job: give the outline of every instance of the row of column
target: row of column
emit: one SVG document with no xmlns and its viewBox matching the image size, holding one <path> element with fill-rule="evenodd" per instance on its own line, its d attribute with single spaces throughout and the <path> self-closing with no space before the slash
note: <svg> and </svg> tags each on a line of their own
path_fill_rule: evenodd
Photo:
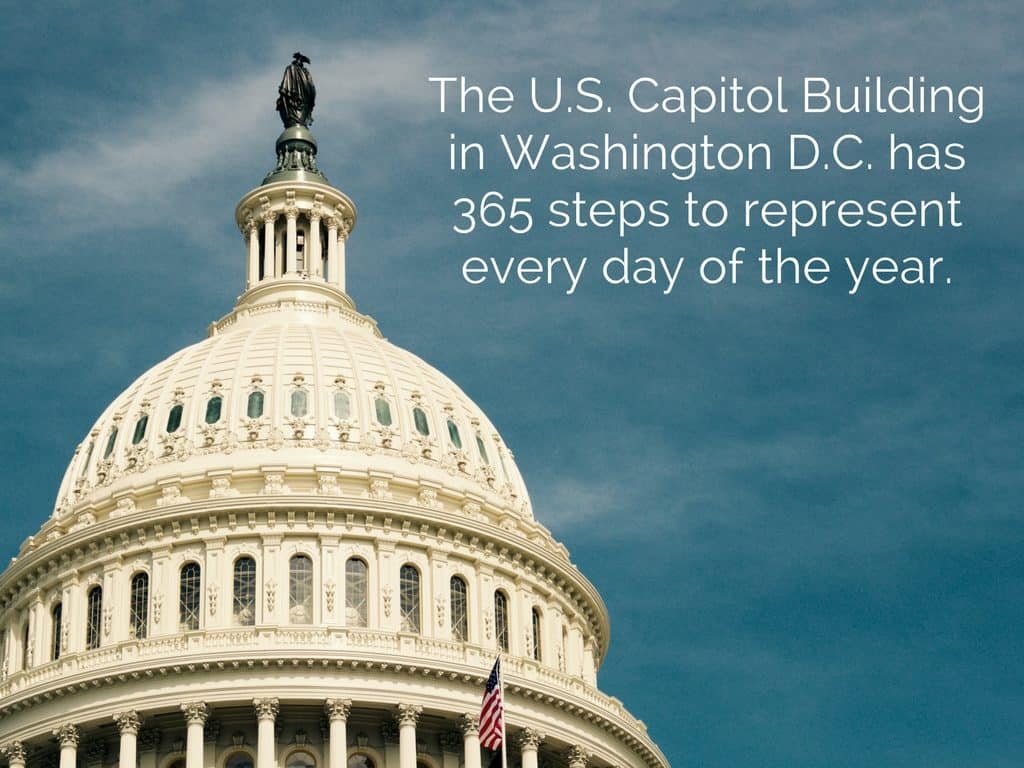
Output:
<svg viewBox="0 0 1024 768">
<path fill-rule="evenodd" d="M 279 699 L 264 698 L 253 701 L 258 723 L 256 768 L 275 768 L 276 760 L 275 720 L 279 712 Z M 350 700 L 328 699 L 324 705 L 329 722 L 329 743 L 328 768 L 347 768 L 347 721 L 352 705 Z M 204 727 L 210 714 L 209 708 L 203 701 L 180 705 L 187 724 L 186 749 L 186 768 L 204 768 Z M 399 728 L 399 768 L 417 768 L 416 727 L 423 707 L 411 704 L 399 704 L 397 720 Z M 137 741 L 142 722 L 137 712 L 133 710 L 115 714 L 113 718 L 120 732 L 120 750 L 118 768 L 137 768 Z M 467 714 L 460 718 L 459 727 L 463 735 L 464 768 L 482 768 L 478 716 Z M 59 768 L 77 768 L 77 752 L 81 735 L 78 726 L 67 724 L 54 730 L 53 735 L 60 747 Z M 522 768 L 538 768 L 538 749 L 545 736 L 536 730 L 525 728 L 518 733 L 517 739 L 521 752 Z M 3 747 L 2 752 L 9 762 L 9 768 L 25 768 L 26 752 L 23 742 L 13 741 Z M 568 753 L 568 768 L 586 768 L 588 755 L 580 746 L 573 746 Z"/>
<path fill-rule="evenodd" d="M 260 225 L 263 230 L 264 280 L 276 277 L 297 275 L 297 220 L 300 212 L 295 207 L 285 207 L 286 224 L 283 275 L 279 274 L 281 267 L 276 260 L 276 228 L 277 212 L 269 212 L 260 220 L 252 220 L 248 226 L 248 286 L 252 287 L 259 282 L 260 240 Z M 348 227 L 344 221 L 332 215 L 326 218 L 327 240 L 327 279 L 343 291 L 346 287 L 345 274 L 345 250 L 348 233 Z M 322 217 L 314 209 L 308 213 L 310 222 L 309 241 L 305 246 L 306 260 L 306 270 L 310 275 L 322 277 L 320 262 L 321 257 L 320 226 Z"/>
</svg>

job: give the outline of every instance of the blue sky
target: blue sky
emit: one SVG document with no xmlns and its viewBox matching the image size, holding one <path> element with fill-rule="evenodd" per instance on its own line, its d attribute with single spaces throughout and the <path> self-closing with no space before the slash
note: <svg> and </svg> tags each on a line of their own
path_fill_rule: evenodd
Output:
<svg viewBox="0 0 1024 768">
<path fill-rule="evenodd" d="M 485 409 L 516 453 L 538 511 L 607 600 L 614 630 L 601 688 L 625 700 L 676 766 L 800 768 L 1018 766 L 1023 758 L 1024 524 L 1021 449 L 1024 377 L 1020 292 L 1022 12 L 1019 3 L 794 3 L 783 7 L 743 0 L 735 3 L 390 4 L 308 2 L 260 9 L 233 4 L 35 4 L 4 15 L 0 216 L 3 379 L 0 518 L 8 554 L 46 518 L 69 454 L 105 405 L 143 370 L 201 336 L 242 290 L 244 248 L 232 220 L 233 205 L 270 169 L 279 122 L 273 106 L 279 74 L 295 49 L 309 54 L 319 93 L 315 123 L 322 169 L 360 206 L 360 221 L 349 247 L 349 291 L 387 336 L 447 372 Z M 684 185 L 658 174 L 455 175 L 446 170 L 448 132 L 484 141 L 500 130 L 547 130 L 575 139 L 606 129 L 669 138 L 693 131 L 682 121 L 617 113 L 597 119 L 440 116 L 427 76 L 460 74 L 520 86 L 532 75 L 599 76 L 613 89 L 642 74 L 685 84 L 734 74 L 754 82 L 813 74 L 853 83 L 870 74 L 985 85 L 987 114 L 980 124 L 864 117 L 845 124 L 876 143 L 894 129 L 909 139 L 965 142 L 968 167 L 958 174 L 739 177 L 714 174 Z M 793 244 L 779 236 L 707 230 L 630 237 L 629 246 L 656 256 L 726 253 L 738 241 L 830 256 L 918 253 L 945 257 L 954 283 L 925 289 L 869 288 L 852 300 L 838 287 L 683 286 L 672 294 L 589 283 L 568 299 L 558 287 L 467 287 L 458 267 L 470 255 L 611 255 L 623 244 L 604 231 L 454 236 L 451 199 L 495 187 L 521 194 L 662 197 L 684 195 L 927 196 L 959 191 L 967 224 L 961 230 L 810 233 Z M 708 119 L 699 130 L 743 141 L 805 128 L 792 114 L 785 120 Z M 827 134 L 839 125 L 824 115 L 812 127 Z"/>
</svg>

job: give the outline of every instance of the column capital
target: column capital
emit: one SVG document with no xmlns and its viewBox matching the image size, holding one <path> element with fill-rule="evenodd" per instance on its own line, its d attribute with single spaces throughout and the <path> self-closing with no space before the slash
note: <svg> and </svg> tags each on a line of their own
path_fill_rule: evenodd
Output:
<svg viewBox="0 0 1024 768">
<path fill-rule="evenodd" d="M 465 736 L 478 736 L 480 728 L 479 717 L 480 716 L 468 713 L 461 716 L 458 723 L 460 729 Z"/>
<path fill-rule="evenodd" d="M 325 710 L 330 720 L 333 721 L 338 720 L 347 721 L 351 710 L 352 704 L 351 700 L 345 699 L 327 699 L 325 702 Z"/>
<path fill-rule="evenodd" d="M 26 751 L 23 742 L 18 740 L 14 740 L 4 745 L 0 750 L 10 763 L 19 763 L 24 764 L 26 759 Z"/>
<path fill-rule="evenodd" d="M 517 742 L 521 750 L 525 750 L 530 749 L 537 750 L 541 742 L 543 742 L 546 736 L 542 733 L 534 729 L 525 728 L 518 733 Z"/>
<path fill-rule="evenodd" d="M 256 711 L 257 716 L 259 720 L 274 720 L 277 716 L 279 712 L 279 700 L 276 698 L 253 699 L 253 705 Z"/>
<path fill-rule="evenodd" d="M 80 732 L 77 726 L 70 724 L 65 724 L 55 729 L 52 732 L 61 747 L 73 747 L 77 748 L 80 742 Z"/>
<path fill-rule="evenodd" d="M 141 725 L 141 720 L 136 710 L 131 710 L 120 712 L 113 715 L 113 719 L 117 725 L 119 731 L 122 735 L 127 734 L 137 735 Z"/>
<path fill-rule="evenodd" d="M 181 709 L 185 716 L 186 721 L 188 725 L 205 725 L 210 713 L 208 707 L 204 702 L 181 703 Z"/>
<path fill-rule="evenodd" d="M 416 726 L 419 717 L 423 710 L 422 706 L 402 703 L 398 705 L 398 721 L 400 726 Z"/>
<path fill-rule="evenodd" d="M 570 768 L 585 768 L 587 764 L 589 756 L 585 749 L 579 745 L 572 745 L 567 753 L 567 761 Z"/>
</svg>

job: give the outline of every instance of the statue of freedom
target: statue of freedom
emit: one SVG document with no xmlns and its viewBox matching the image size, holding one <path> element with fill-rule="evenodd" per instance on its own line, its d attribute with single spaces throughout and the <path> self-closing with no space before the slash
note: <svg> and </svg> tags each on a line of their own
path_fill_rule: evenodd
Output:
<svg viewBox="0 0 1024 768">
<path fill-rule="evenodd" d="M 313 121 L 312 114 L 316 93 L 311 74 L 304 64 L 310 63 L 310 59 L 300 52 L 295 52 L 293 56 L 293 60 L 285 70 L 279 88 L 279 96 L 276 103 L 276 108 L 283 122 L 285 129 L 299 124 L 308 128 Z"/>
</svg>

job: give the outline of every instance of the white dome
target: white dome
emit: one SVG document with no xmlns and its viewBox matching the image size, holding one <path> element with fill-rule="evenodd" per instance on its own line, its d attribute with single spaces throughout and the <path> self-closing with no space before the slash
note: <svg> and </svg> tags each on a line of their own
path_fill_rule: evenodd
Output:
<svg viewBox="0 0 1024 768">
<path fill-rule="evenodd" d="M 167 358 L 136 379 L 106 409 L 76 451 L 60 489 L 54 513 L 59 517 L 86 502 L 98 503 L 127 488 L 149 486 L 164 479 L 222 470 L 237 474 L 273 465 L 287 465 L 291 474 L 305 467 L 313 484 L 317 467 L 329 465 L 347 472 L 384 472 L 487 497 L 493 504 L 532 518 L 526 488 L 511 455 L 487 416 L 454 382 L 418 357 L 384 339 L 371 319 L 333 301 L 316 301 L 316 296 L 294 296 L 239 309 L 211 328 L 210 337 Z M 296 291 L 309 292 L 314 286 L 297 284 Z"/>
</svg>

